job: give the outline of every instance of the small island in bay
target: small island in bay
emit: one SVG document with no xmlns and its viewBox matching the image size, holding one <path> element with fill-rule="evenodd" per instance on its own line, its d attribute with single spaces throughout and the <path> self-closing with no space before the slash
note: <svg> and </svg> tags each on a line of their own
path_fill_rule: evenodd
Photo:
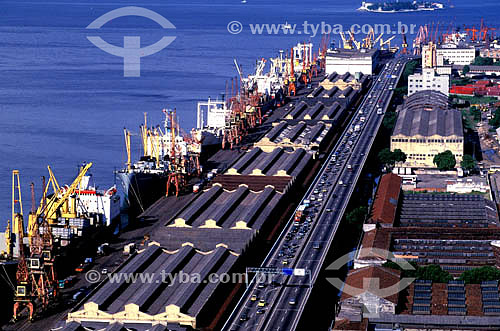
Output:
<svg viewBox="0 0 500 331">
<path fill-rule="evenodd" d="M 420 1 L 400 1 L 392 2 L 388 1 L 384 2 L 367 2 L 363 1 L 360 8 L 358 10 L 381 13 L 395 13 L 402 12 L 425 11 L 431 11 L 445 8 L 444 4 L 438 2 Z"/>
</svg>

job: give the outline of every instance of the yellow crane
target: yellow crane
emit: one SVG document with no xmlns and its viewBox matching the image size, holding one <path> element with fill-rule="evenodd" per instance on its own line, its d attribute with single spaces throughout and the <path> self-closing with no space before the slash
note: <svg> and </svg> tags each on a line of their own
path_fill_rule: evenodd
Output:
<svg viewBox="0 0 500 331">
<path fill-rule="evenodd" d="M 362 47 L 366 49 L 370 49 L 373 48 L 374 32 L 373 27 L 364 39 L 362 39 L 363 41 Z"/>
<path fill-rule="evenodd" d="M 351 45 L 354 44 L 358 50 L 361 48 L 361 42 L 356 41 L 354 35 L 351 31 L 348 31 L 349 35 L 350 35 L 350 39 Z"/>
<path fill-rule="evenodd" d="M 383 33 L 382 33 L 373 41 L 372 46 L 372 47 L 378 43 L 376 42 L 379 42 L 383 36 Z"/>
<path fill-rule="evenodd" d="M 50 225 L 56 223 L 58 217 L 72 218 L 76 217 L 76 199 L 70 199 L 78 188 L 84 176 L 92 165 L 92 163 L 89 163 L 82 167 L 78 175 L 71 185 L 64 190 L 60 188 L 49 165 L 48 168 L 50 178 L 44 189 L 41 203 L 35 213 L 29 215 L 29 235 L 30 237 L 36 234 L 38 230 L 38 226 L 40 222 L 40 218 L 45 221 Z M 54 192 L 47 202 L 47 195 L 50 185 L 52 185 Z"/>
<path fill-rule="evenodd" d="M 146 156 L 151 156 L 148 152 L 148 135 L 147 118 L 147 114 L 148 113 L 144 112 L 144 125 L 140 127 L 142 144 L 143 148 L 143 155 Z"/>
<path fill-rule="evenodd" d="M 380 39 L 380 47 L 381 49 L 385 49 L 389 50 L 391 49 L 391 45 L 390 42 L 396 37 L 394 36 L 391 37 L 384 41 L 383 39 Z M 385 45 L 387 45 L 387 48 L 384 48 Z"/>
<path fill-rule="evenodd" d="M 343 45 L 344 49 L 353 49 L 353 47 L 351 39 L 348 40 L 345 35 L 341 30 L 340 35 L 343 42 Z"/>
<path fill-rule="evenodd" d="M 125 128 L 124 127 L 125 146 L 126 146 L 127 160 L 126 164 L 127 168 L 127 171 L 130 172 L 131 168 L 131 133 Z"/>
<path fill-rule="evenodd" d="M 20 181 L 19 170 L 12 170 L 12 195 L 11 208 L 12 206 L 11 220 L 8 220 L 7 228 L 5 234 L 5 238 L 7 250 L 7 256 L 12 257 L 14 256 L 17 257 L 21 254 L 23 242 L 24 234 L 23 209 L 22 203 Z"/>
</svg>

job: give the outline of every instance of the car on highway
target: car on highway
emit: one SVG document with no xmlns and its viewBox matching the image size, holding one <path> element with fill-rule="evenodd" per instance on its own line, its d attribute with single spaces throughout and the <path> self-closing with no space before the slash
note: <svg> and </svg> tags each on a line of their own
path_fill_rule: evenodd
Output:
<svg viewBox="0 0 500 331">
<path fill-rule="evenodd" d="M 258 303 L 259 308 L 260 307 L 264 307 L 266 305 L 266 301 L 264 299 L 260 299 Z"/>
<path fill-rule="evenodd" d="M 256 314 L 264 314 L 265 313 L 265 309 L 258 309 L 256 312 Z"/>
<path fill-rule="evenodd" d="M 320 249 L 320 244 L 318 243 L 313 243 L 313 249 Z"/>
<path fill-rule="evenodd" d="M 246 313 L 242 313 L 244 314 L 241 314 L 240 319 L 241 323 L 242 322 L 248 321 L 249 318 L 247 314 Z"/>
<path fill-rule="evenodd" d="M 291 298 L 289 301 L 289 304 L 292 305 L 296 305 L 296 299 L 295 298 Z"/>
<path fill-rule="evenodd" d="M 250 301 L 256 301 L 257 299 L 257 295 L 255 294 L 253 294 L 250 299 Z"/>
</svg>

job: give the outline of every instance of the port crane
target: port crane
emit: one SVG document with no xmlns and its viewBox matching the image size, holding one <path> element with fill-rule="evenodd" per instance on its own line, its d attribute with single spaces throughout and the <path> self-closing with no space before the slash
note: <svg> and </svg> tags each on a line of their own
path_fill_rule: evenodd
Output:
<svg viewBox="0 0 500 331">
<path fill-rule="evenodd" d="M 23 307 L 28 309 L 29 320 L 33 320 L 36 313 L 40 313 L 47 309 L 57 296 L 57 279 L 55 265 L 54 243 L 50 221 L 54 222 L 58 216 L 69 215 L 73 216 L 68 199 L 74 193 L 84 174 L 92 164 L 90 163 L 84 169 L 70 187 L 61 189 L 58 184 L 49 166 L 50 181 L 46 184 L 43 177 L 43 184 L 44 190 L 40 206 L 36 209 L 34 199 L 34 185 L 31 183 L 32 207 L 29 217 L 29 253 L 24 247 L 24 228 L 22 211 L 15 214 L 17 221 L 19 240 L 19 260 L 16 275 L 16 287 L 13 311 L 13 321 L 17 320 L 20 312 Z M 49 199 L 47 194 L 51 184 L 55 191 Z M 18 177 L 19 203 L 22 207 L 20 199 L 19 177 Z M 13 196 L 13 203 L 17 200 Z M 14 179 L 13 181 L 13 194 L 14 190 Z"/>
<path fill-rule="evenodd" d="M 382 49 L 393 50 L 391 49 L 391 45 L 390 42 L 396 37 L 394 36 L 391 37 L 384 41 L 383 39 L 380 39 L 380 48 Z M 387 48 L 384 47 L 387 45 Z"/>
<path fill-rule="evenodd" d="M 293 47 L 291 51 L 290 67 L 290 71 L 288 79 L 288 95 L 291 96 L 295 96 L 296 94 L 295 76 L 294 63 L 294 52 Z"/>
<path fill-rule="evenodd" d="M 350 41 L 351 45 L 352 45 L 356 46 L 354 47 L 359 50 L 361 47 L 361 42 L 356 41 L 354 35 L 351 31 L 348 31 L 348 33 L 350 37 Z"/>
<path fill-rule="evenodd" d="M 346 37 L 343 31 L 341 31 L 340 34 L 343 44 L 344 49 L 354 49 L 352 41 L 349 37 L 349 39 L 347 38 Z"/>
<path fill-rule="evenodd" d="M 12 170 L 12 184 L 11 215 L 11 220 L 6 221 L 8 223 L 5 236 L 7 252 L 5 252 L 8 258 L 19 257 L 23 243 L 22 241 L 24 236 L 23 211 L 20 182 L 19 170 Z"/>
<path fill-rule="evenodd" d="M 48 166 L 49 180 L 44 187 L 42 202 L 37 209 L 35 213 L 29 215 L 29 233 L 30 237 L 36 234 L 36 230 L 42 220 L 46 222 L 51 226 L 57 222 L 58 217 L 69 218 L 73 218 L 77 217 L 77 212 L 76 207 L 77 199 L 72 197 L 79 186 L 83 178 L 92 165 L 92 163 L 88 163 L 82 167 L 76 178 L 70 186 L 66 187 L 60 187 L 50 166 Z M 48 198 L 48 190 L 51 185 L 54 191 L 50 198 Z"/>
<path fill-rule="evenodd" d="M 422 50 L 422 46 L 426 43 L 428 42 L 428 27 L 429 26 L 425 25 L 424 26 L 420 26 L 419 30 L 413 42 L 413 55 L 420 55 Z"/>
<path fill-rule="evenodd" d="M 472 42 L 479 40 L 478 39 L 478 35 L 477 33 L 481 30 L 476 29 L 474 25 L 472 28 L 465 28 L 465 31 L 467 31 Z"/>
<path fill-rule="evenodd" d="M 326 54 L 328 50 L 330 42 L 331 34 L 331 33 L 327 35 L 323 33 L 322 37 L 319 50 L 319 58 L 320 68 L 323 72 L 326 68 Z"/>
<path fill-rule="evenodd" d="M 496 29 L 497 28 L 492 28 L 485 25 L 484 23 L 484 19 L 482 17 L 481 22 L 481 23 L 479 31 L 479 40 L 482 41 L 486 41 L 490 39 L 489 35 L 487 34 L 491 31 L 495 31 Z M 493 39 L 492 37 L 491 39 Z"/>
<path fill-rule="evenodd" d="M 408 54 L 408 45 L 405 30 L 403 27 L 402 34 L 402 46 L 401 55 L 405 55 Z"/>
<path fill-rule="evenodd" d="M 306 85 L 311 82 L 312 78 L 310 75 L 310 71 L 308 67 L 309 65 L 308 60 L 308 56 L 306 56 L 306 45 L 304 42 L 303 47 L 303 52 L 304 56 L 302 58 L 302 68 L 301 79 L 304 84 L 305 85 Z"/>
<path fill-rule="evenodd" d="M 176 196 L 178 196 L 180 192 L 182 187 L 185 187 L 186 183 L 185 170 L 185 165 L 178 145 L 176 141 L 178 122 L 176 116 L 176 109 L 172 110 L 163 109 L 163 111 L 169 119 L 170 126 L 167 130 L 166 134 L 171 134 L 171 139 L 170 141 L 171 145 L 170 149 L 169 166 L 169 170 L 166 185 L 166 195 L 169 196 L 171 185 L 174 190 Z"/>
</svg>

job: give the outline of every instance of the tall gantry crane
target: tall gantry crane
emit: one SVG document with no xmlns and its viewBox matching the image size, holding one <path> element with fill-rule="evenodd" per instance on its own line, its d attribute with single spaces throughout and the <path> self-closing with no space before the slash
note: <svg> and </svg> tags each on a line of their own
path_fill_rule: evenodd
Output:
<svg viewBox="0 0 500 331">
<path fill-rule="evenodd" d="M 36 225 L 35 233 L 30 239 L 30 249 L 28 253 L 24 246 L 24 227 L 19 179 L 19 172 L 14 169 L 13 176 L 13 218 L 17 227 L 17 235 L 19 259 L 16 274 L 16 288 L 14 300 L 13 315 L 13 321 L 17 320 L 20 312 L 23 307 L 27 308 L 29 320 L 33 320 L 36 311 L 42 311 L 48 307 L 52 299 L 57 295 L 56 290 L 56 278 L 54 266 L 54 257 L 52 253 L 52 236 L 48 225 L 44 220 L 44 233 L 42 237 L 40 235 L 40 228 Z M 30 215 L 30 219 L 36 212 L 33 204 Z M 31 186 L 32 196 L 32 201 L 34 198 L 34 186 L 32 182 Z M 18 190 L 19 200 L 15 200 L 15 188 Z M 19 211 L 15 212 L 14 207 L 17 202 L 19 205 Z M 17 187 L 15 187 L 15 183 L 14 177 L 17 177 Z"/>
<path fill-rule="evenodd" d="M 291 96 L 295 96 L 296 94 L 295 76 L 294 63 L 295 59 L 294 58 L 294 52 L 293 47 L 291 51 L 290 68 L 288 90 L 288 95 Z"/>
<path fill-rule="evenodd" d="M 185 183 L 185 176 L 183 160 L 182 156 L 176 141 L 177 133 L 177 127 L 178 127 L 176 115 L 176 109 L 172 110 L 163 109 L 164 111 L 169 118 L 170 125 L 166 133 L 171 135 L 171 139 L 170 141 L 171 145 L 170 150 L 169 165 L 169 169 L 166 186 L 166 195 L 168 196 L 170 192 L 170 188 L 173 187 L 176 196 L 178 196 L 181 190 L 181 187 L 184 187 Z"/>
<path fill-rule="evenodd" d="M 32 202 L 32 209 L 29 215 L 28 235 L 29 239 L 29 252 L 20 244 L 20 256 L 16 276 L 17 283 L 13 311 L 13 320 L 17 320 L 20 312 L 24 306 L 29 310 L 29 319 L 33 320 L 36 313 L 40 313 L 47 309 L 57 296 L 57 281 L 55 261 L 56 256 L 52 229 L 59 217 L 68 218 L 77 217 L 76 199 L 74 195 L 87 171 L 93 165 L 90 163 L 82 167 L 77 177 L 70 186 L 60 187 L 49 165 L 49 180 L 46 184 L 43 177 L 43 188 L 42 199 L 37 209 L 34 205 L 34 186 L 31 184 Z M 24 227 L 21 213 L 17 215 L 19 229 L 23 229 L 20 233 L 19 240 L 22 244 L 24 238 Z M 54 192 L 49 196 L 48 191 L 51 186 Z"/>
<path fill-rule="evenodd" d="M 408 45 L 406 36 L 405 32 L 406 32 L 404 28 L 402 30 L 402 44 L 401 55 L 405 55 L 408 54 Z"/>
</svg>

